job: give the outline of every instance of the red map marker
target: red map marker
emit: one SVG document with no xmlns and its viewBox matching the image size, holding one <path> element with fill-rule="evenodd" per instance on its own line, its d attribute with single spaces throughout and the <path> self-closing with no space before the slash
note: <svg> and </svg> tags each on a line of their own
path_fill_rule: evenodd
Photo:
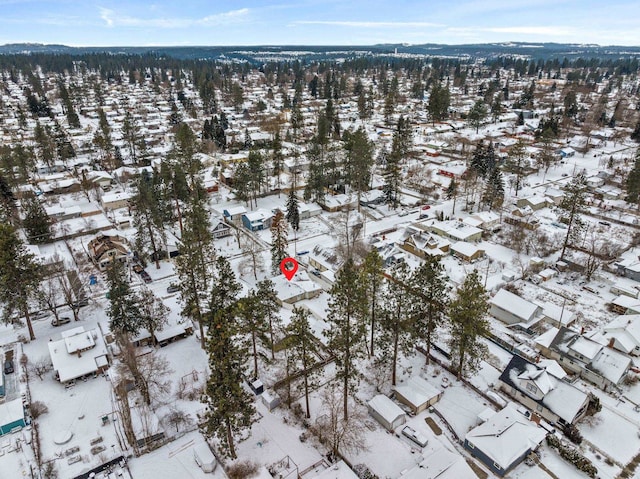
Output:
<svg viewBox="0 0 640 479">
<path fill-rule="evenodd" d="M 287 280 L 291 281 L 291 280 L 297 271 L 299 266 L 297 261 L 293 257 L 289 257 L 281 260 L 280 267 L 281 271 L 287 279 Z"/>
</svg>

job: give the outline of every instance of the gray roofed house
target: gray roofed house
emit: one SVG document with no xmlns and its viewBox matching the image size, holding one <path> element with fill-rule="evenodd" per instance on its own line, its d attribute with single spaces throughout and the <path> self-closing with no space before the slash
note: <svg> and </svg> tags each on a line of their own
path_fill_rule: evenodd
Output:
<svg viewBox="0 0 640 479">
<path fill-rule="evenodd" d="M 465 436 L 464 447 L 488 466 L 490 470 L 500 476 L 504 475 L 523 460 L 531 451 L 536 449 L 545 438 L 547 431 L 528 419 L 511 404 L 510 404 L 482 424 L 473 429 Z"/>
<path fill-rule="evenodd" d="M 490 301 L 490 309 L 489 314 L 499 320 L 509 325 L 521 325 L 523 329 L 528 329 L 543 318 L 543 309 L 538 305 L 526 300 L 515 294 L 505 289 L 500 289 Z"/>
<path fill-rule="evenodd" d="M 499 388 L 514 399 L 528 408 L 549 422 L 574 423 L 584 416 L 587 410 L 589 399 L 588 395 L 571 385 L 557 378 L 551 374 L 552 370 L 530 362 L 520 356 L 514 355 L 498 380 Z"/>
</svg>

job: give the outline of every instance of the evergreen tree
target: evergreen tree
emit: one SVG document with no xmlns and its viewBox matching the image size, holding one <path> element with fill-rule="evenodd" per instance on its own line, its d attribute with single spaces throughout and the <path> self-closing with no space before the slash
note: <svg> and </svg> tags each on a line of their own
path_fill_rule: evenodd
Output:
<svg viewBox="0 0 640 479">
<path fill-rule="evenodd" d="M 280 138 L 280 134 L 277 130 L 272 145 L 273 152 L 272 153 L 272 173 L 276 180 L 276 184 L 279 192 L 281 185 L 281 180 L 280 176 L 283 170 L 284 156 L 282 150 L 282 142 Z"/>
<path fill-rule="evenodd" d="M 400 163 L 402 159 L 398 142 L 397 132 L 393 139 L 391 152 L 387 154 L 383 153 L 386 161 L 382 175 L 384 180 L 383 191 L 385 198 L 385 202 L 395 210 L 399 204 L 400 192 L 402 181 L 402 173 Z"/>
<path fill-rule="evenodd" d="M 467 116 L 467 118 L 472 127 L 475 127 L 477 134 L 479 129 L 487 115 L 486 106 L 482 100 L 477 100 L 470 110 Z"/>
<path fill-rule="evenodd" d="M 25 246 L 18 236 L 14 228 L 9 223 L 0 223 L 0 307 L 2 323 L 10 324 L 15 322 L 15 312 L 24 316 L 28 328 L 30 340 L 34 340 L 35 338 L 29 312 L 29 302 L 37 298 L 39 294 L 40 284 L 43 278 L 42 266 L 37 262 L 35 256 L 28 252 Z"/>
<path fill-rule="evenodd" d="M 627 197 L 626 199 L 628 202 L 635 203 L 640 207 L 640 147 L 636 152 L 634 166 L 628 175 L 626 181 Z"/>
<path fill-rule="evenodd" d="M 248 204 L 252 198 L 251 182 L 252 182 L 249 166 L 245 163 L 241 163 L 236 167 L 233 178 L 233 190 L 236 200 L 243 201 Z"/>
<path fill-rule="evenodd" d="M 373 164 L 373 145 L 369 140 L 366 132 L 362 127 L 352 133 L 345 132 L 344 139 L 344 148 L 346 155 L 344 166 L 345 177 L 347 182 L 358 194 L 358 208 L 361 193 L 368 190 L 371 177 L 371 171 Z"/>
<path fill-rule="evenodd" d="M 447 305 L 449 301 L 447 278 L 444 266 L 436 255 L 427 255 L 422 263 L 413 273 L 410 280 L 413 296 L 412 302 L 413 332 L 415 338 L 425 343 L 427 353 L 426 361 L 429 365 L 431 345 L 438 335 L 438 329 L 444 324 Z"/>
<path fill-rule="evenodd" d="M 279 273 L 281 261 L 288 256 L 287 249 L 288 245 L 287 232 L 287 224 L 285 220 L 284 215 L 281 210 L 277 210 L 272 220 L 271 229 L 272 238 L 271 247 L 272 272 L 274 276 Z"/>
<path fill-rule="evenodd" d="M 184 216 L 184 224 L 179 245 L 179 250 L 181 254 L 176 257 L 176 269 L 180 281 L 181 297 L 183 305 L 182 315 L 196 321 L 199 326 L 202 348 L 205 349 L 204 324 L 204 312 L 206 304 L 206 292 L 210 287 L 212 275 L 209 264 L 215 256 L 213 245 L 213 238 L 210 228 L 209 214 L 203 201 L 199 200 L 199 196 L 195 196 Z"/>
<path fill-rule="evenodd" d="M 497 168 L 493 168 L 487 178 L 483 195 L 483 201 L 490 211 L 496 206 L 501 206 L 504 200 L 504 183 L 501 171 Z"/>
<path fill-rule="evenodd" d="M 45 244 L 51 242 L 51 221 L 40 201 L 36 196 L 32 194 L 25 197 L 22 201 L 24 216 L 22 223 L 24 229 L 27 237 L 32 244 Z"/>
<path fill-rule="evenodd" d="M 563 259 L 570 240 L 575 241 L 580 235 L 584 227 L 584 224 L 581 218 L 581 214 L 583 211 L 586 203 L 587 183 L 585 175 L 579 172 L 565 188 L 565 193 L 558 208 L 558 212 L 562 215 L 561 221 L 567 224 L 567 228 L 560 259 Z"/>
<path fill-rule="evenodd" d="M 216 272 L 216 276 L 212 286 L 209 298 L 209 309 L 211 317 L 224 316 L 228 314 L 234 306 L 238 300 L 238 294 L 242 291 L 242 287 L 237 280 L 235 275 L 227 258 L 223 256 L 217 256 L 215 264 Z"/>
<path fill-rule="evenodd" d="M 258 309 L 267 322 L 269 335 L 272 359 L 275 359 L 275 336 L 276 330 L 280 329 L 282 321 L 278 313 L 280 309 L 279 302 L 274 284 L 270 279 L 265 279 L 257 284 L 256 296 Z"/>
<path fill-rule="evenodd" d="M 358 362 L 364 355 L 363 345 L 365 332 L 364 319 L 366 312 L 366 304 L 358 270 L 352 258 L 348 258 L 342 267 L 330 292 L 329 306 L 327 320 L 329 328 L 325 333 L 328 339 L 328 347 L 336 356 L 336 379 L 342 383 L 343 403 L 343 412 L 344 420 L 348 420 L 348 398 L 354 387 L 359 375 L 357 367 Z"/>
<path fill-rule="evenodd" d="M 455 215 L 455 207 L 456 201 L 458 194 L 458 188 L 457 183 L 455 180 L 455 178 L 451 178 L 450 182 L 445 193 L 445 197 L 449 200 L 453 199 L 452 214 L 452 216 Z"/>
<path fill-rule="evenodd" d="M 362 284 L 364 288 L 364 294 L 367 305 L 367 313 L 369 317 L 370 341 L 370 347 L 369 354 L 372 358 L 375 353 L 375 342 L 379 327 L 377 321 L 381 307 L 381 292 L 383 284 L 383 261 L 377 250 L 374 248 L 365 256 L 362 272 Z"/>
<path fill-rule="evenodd" d="M 480 368 L 480 361 L 487 355 L 487 347 L 480 338 L 489 331 L 489 324 L 486 315 L 489 309 L 488 294 L 481 283 L 479 273 L 475 270 L 467 275 L 462 285 L 457 289 L 455 297 L 449 306 L 450 335 L 449 344 L 452 359 L 452 363 L 457 371 L 457 376 L 460 380 L 465 373 L 474 373 Z"/>
<path fill-rule="evenodd" d="M 162 330 L 168 321 L 168 314 L 170 310 L 164 303 L 161 298 L 157 297 L 153 292 L 146 288 L 142 288 L 139 294 L 140 318 L 140 323 L 141 327 L 147 330 L 153 339 L 155 336 L 155 332 Z"/>
<path fill-rule="evenodd" d="M 515 196 L 517 196 L 521 186 L 522 181 L 522 177 L 524 174 L 524 168 L 523 163 L 526 157 L 526 145 L 522 139 L 518 139 L 517 143 L 510 149 L 507 165 L 506 165 L 509 170 L 515 174 Z"/>
<path fill-rule="evenodd" d="M 255 380 L 259 378 L 258 363 L 258 355 L 257 342 L 259 337 L 262 338 L 268 331 L 268 323 L 265 316 L 258 303 L 258 298 L 256 293 L 253 289 L 247 296 L 240 299 L 235 303 L 234 308 L 240 332 L 249 336 L 249 340 L 251 345 L 252 355 L 254 365 L 252 378 Z"/>
<path fill-rule="evenodd" d="M 252 150 L 249 152 L 247 164 L 249 172 L 249 182 L 250 190 L 255 204 L 257 207 L 257 198 L 265 181 L 264 159 L 261 153 L 256 150 Z"/>
<path fill-rule="evenodd" d="M 124 263 L 117 261 L 113 261 L 109 266 L 107 270 L 107 283 L 109 287 L 108 295 L 110 303 L 107 309 L 107 315 L 109 318 L 109 328 L 118 336 L 124 338 L 128 338 L 137 334 L 141 328 L 142 316 L 140 308 L 139 300 L 131 288 L 126 276 L 127 275 Z"/>
<path fill-rule="evenodd" d="M 295 195 L 295 192 L 292 187 L 289 193 L 287 202 L 286 206 L 287 210 L 286 217 L 287 221 L 291 224 L 291 226 L 294 231 L 298 231 L 299 227 L 300 218 L 299 211 L 299 206 L 297 198 Z"/>
<path fill-rule="evenodd" d="M 213 315 L 212 323 L 210 327 L 207 342 L 207 350 L 209 357 L 209 369 L 210 373 L 204 390 L 203 401 L 207 407 L 200 423 L 201 432 L 208 438 L 215 437 L 221 444 L 223 454 L 232 459 L 236 458 L 235 442 L 237 437 L 248 430 L 256 419 L 252 396 L 242 387 L 243 377 L 243 366 L 246 360 L 246 349 L 238 339 L 233 312 L 225 309 Z"/>
<path fill-rule="evenodd" d="M 134 206 L 134 225 L 136 229 L 136 248 L 139 254 L 143 254 L 146 250 L 147 245 L 151 244 L 152 258 L 155 260 L 156 268 L 160 270 L 160 265 L 159 261 L 161 246 L 166 243 L 165 220 L 165 205 L 160 193 L 158 179 L 155 173 L 152 176 L 145 172 L 138 177 L 136 185 L 137 190 L 132 202 Z"/>
<path fill-rule="evenodd" d="M 317 375 L 317 370 L 311 368 L 315 362 L 317 346 L 316 345 L 316 339 L 314 335 L 309 322 L 310 312 L 306 309 L 295 307 L 293 308 L 291 320 L 287 328 L 288 341 L 287 345 L 291 353 L 291 359 L 294 364 L 298 365 L 302 375 L 306 409 L 306 418 L 310 419 L 309 391 L 315 382 L 314 380 Z"/>
<path fill-rule="evenodd" d="M 394 279 L 389 281 L 383 295 L 384 310 L 380 322 L 382 334 L 382 350 L 379 357 L 384 363 L 390 363 L 392 386 L 396 386 L 397 374 L 397 364 L 399 354 L 408 354 L 412 351 L 413 342 L 411 333 L 413 329 L 411 310 L 413 299 L 407 285 L 409 283 L 410 271 L 406 263 L 402 262 L 394 267 L 390 274 Z"/>
<path fill-rule="evenodd" d="M 447 117 L 450 103 L 450 94 L 448 86 L 442 86 L 440 82 L 434 82 L 434 83 L 430 92 L 427 110 L 434 124 L 443 120 Z"/>
</svg>

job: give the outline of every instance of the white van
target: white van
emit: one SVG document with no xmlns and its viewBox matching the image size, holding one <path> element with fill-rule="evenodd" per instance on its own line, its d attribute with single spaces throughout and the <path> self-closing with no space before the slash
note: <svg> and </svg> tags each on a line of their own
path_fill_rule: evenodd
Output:
<svg viewBox="0 0 640 479">
<path fill-rule="evenodd" d="M 195 461 L 198 465 L 205 473 L 209 473 L 215 470 L 217 465 L 217 461 L 209 446 L 205 441 L 201 443 L 197 444 L 193 447 L 193 452 Z"/>
</svg>

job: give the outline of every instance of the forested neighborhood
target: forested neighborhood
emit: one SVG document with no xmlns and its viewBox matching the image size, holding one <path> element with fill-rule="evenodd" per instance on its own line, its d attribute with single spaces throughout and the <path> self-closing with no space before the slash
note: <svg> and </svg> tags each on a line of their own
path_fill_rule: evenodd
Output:
<svg viewBox="0 0 640 479">
<path fill-rule="evenodd" d="M 213 59 L 130 52 L 0 53 L 0 341 L 3 369 L 0 379 L 0 471 L 15 471 L 7 477 L 56 478 L 120 477 L 321 478 L 631 478 L 640 475 L 640 143 L 640 66 L 637 55 L 564 58 L 520 55 L 438 56 L 389 51 L 310 54 L 283 50 L 276 59 L 261 51 Z M 289 281 L 280 269 L 287 257 L 299 265 Z"/>
</svg>

